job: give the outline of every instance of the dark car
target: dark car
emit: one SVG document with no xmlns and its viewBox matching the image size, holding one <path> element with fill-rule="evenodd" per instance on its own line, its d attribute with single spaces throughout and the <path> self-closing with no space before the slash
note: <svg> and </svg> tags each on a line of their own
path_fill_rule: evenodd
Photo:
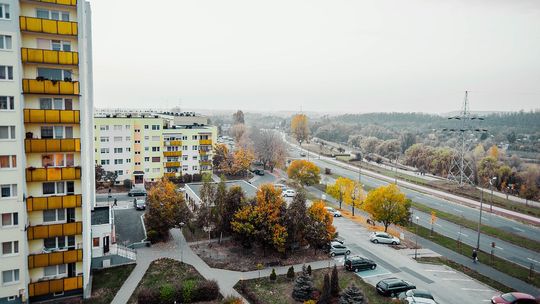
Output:
<svg viewBox="0 0 540 304">
<path fill-rule="evenodd" d="M 517 292 L 510 292 L 512 293 L 507 293 L 499 295 L 500 296 L 495 296 L 491 299 L 491 303 L 496 304 L 536 304 L 540 303 L 539 301 L 529 294 Z"/>
<path fill-rule="evenodd" d="M 382 280 L 377 283 L 376 288 L 378 293 L 384 296 L 389 296 L 394 297 L 399 294 L 408 290 L 412 289 L 416 289 L 416 286 L 410 283 L 400 279 L 396 278 L 388 278 Z"/>
<path fill-rule="evenodd" d="M 140 199 L 134 198 L 134 208 L 137 210 L 145 210 L 146 208 L 146 204 L 145 199 Z"/>
<path fill-rule="evenodd" d="M 261 176 L 264 176 L 265 174 L 264 170 L 260 169 L 256 169 L 255 171 L 254 169 L 254 174 Z"/>
<path fill-rule="evenodd" d="M 373 261 L 369 259 L 358 256 L 351 256 L 346 259 L 344 263 L 345 269 L 352 271 L 357 272 L 361 270 L 369 270 L 367 269 L 374 270 L 377 266 L 377 264 Z"/>
<path fill-rule="evenodd" d="M 130 197 L 137 196 L 146 196 L 147 194 L 146 190 L 145 189 L 137 188 L 133 188 L 128 192 L 128 196 Z"/>
</svg>

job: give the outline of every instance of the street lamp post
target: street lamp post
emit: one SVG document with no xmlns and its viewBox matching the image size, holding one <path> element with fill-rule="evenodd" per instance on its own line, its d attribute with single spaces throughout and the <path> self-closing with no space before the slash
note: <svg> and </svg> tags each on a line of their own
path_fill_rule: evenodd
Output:
<svg viewBox="0 0 540 304">
<path fill-rule="evenodd" d="M 483 191 L 481 191 L 480 204 L 480 210 L 479 215 L 478 228 L 477 243 L 476 247 L 477 251 L 479 250 L 480 242 L 480 237 L 481 223 L 483 207 Z"/>
<path fill-rule="evenodd" d="M 419 217 L 417 216 L 415 217 L 416 221 L 416 228 L 415 245 L 415 256 L 414 258 L 416 261 L 417 257 L 418 241 L 418 231 Z"/>
<path fill-rule="evenodd" d="M 490 206 L 490 211 L 492 214 L 493 200 L 493 185 L 492 180 L 494 183 L 497 179 L 496 175 L 495 177 L 492 177 L 489 181 L 491 193 Z"/>
</svg>

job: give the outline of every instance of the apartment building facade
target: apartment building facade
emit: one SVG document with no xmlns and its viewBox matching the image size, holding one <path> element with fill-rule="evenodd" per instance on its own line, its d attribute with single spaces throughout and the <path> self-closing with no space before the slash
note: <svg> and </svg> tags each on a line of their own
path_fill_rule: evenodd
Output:
<svg viewBox="0 0 540 304">
<path fill-rule="evenodd" d="M 0 303 L 20 303 L 29 301 L 54 299 L 83 293 L 89 282 L 91 256 L 90 251 L 90 210 L 94 202 L 93 139 L 93 122 L 91 18 L 90 3 L 79 0 L 0 0 L 0 146 L 0 212 L 2 216 L 0 230 L 1 249 L 0 256 Z"/>
<path fill-rule="evenodd" d="M 216 142 L 217 134 L 217 127 L 194 123 L 193 116 L 187 120 L 175 119 L 166 115 L 152 114 L 130 114 L 122 113 L 117 115 L 95 116 L 95 159 L 96 165 L 101 165 L 105 171 L 117 172 L 117 183 L 121 183 L 128 178 L 136 185 L 142 185 L 146 182 L 155 182 L 164 176 L 171 177 L 179 177 L 184 174 L 194 175 L 212 171 L 212 145 Z"/>
</svg>

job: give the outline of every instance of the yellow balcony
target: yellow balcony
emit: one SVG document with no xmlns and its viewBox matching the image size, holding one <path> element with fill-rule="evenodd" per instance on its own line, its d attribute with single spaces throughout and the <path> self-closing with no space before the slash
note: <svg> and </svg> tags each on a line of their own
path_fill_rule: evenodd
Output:
<svg viewBox="0 0 540 304">
<path fill-rule="evenodd" d="M 203 150 L 199 150 L 199 154 L 202 156 L 206 155 L 210 152 L 209 151 Z"/>
<path fill-rule="evenodd" d="M 20 30 L 23 31 L 52 34 L 59 35 L 63 35 L 78 36 L 78 26 L 77 22 L 66 21 L 62 21 L 46 19 L 24 16 L 19 16 L 20 26 Z"/>
<path fill-rule="evenodd" d="M 77 0 L 33 0 L 31 1 L 38 2 L 54 4 L 72 6 L 76 6 L 77 4 Z"/>
<path fill-rule="evenodd" d="M 178 157 L 182 156 L 182 151 L 164 151 L 163 154 L 166 157 Z"/>
<path fill-rule="evenodd" d="M 73 180 L 80 179 L 81 173 L 81 168 L 77 167 L 64 167 L 60 168 L 26 168 L 26 181 L 29 182 L 57 181 L 68 180 Z"/>
<path fill-rule="evenodd" d="M 210 166 L 212 165 L 212 161 L 210 160 L 202 160 L 198 163 L 202 166 Z"/>
<path fill-rule="evenodd" d="M 80 110 L 52 110 L 30 109 L 24 109 L 24 123 L 56 123 L 79 124 L 80 122 Z"/>
<path fill-rule="evenodd" d="M 212 145 L 212 141 L 211 139 L 208 139 L 204 140 L 199 140 L 199 145 Z"/>
<path fill-rule="evenodd" d="M 169 145 L 172 146 L 180 146 L 182 145 L 182 141 L 178 140 L 171 140 L 173 141 L 169 141 Z"/>
<path fill-rule="evenodd" d="M 27 209 L 28 212 L 46 210 L 82 207 L 82 197 L 79 193 L 78 195 L 53 196 L 45 197 L 28 197 L 26 201 Z"/>
<path fill-rule="evenodd" d="M 30 297 L 46 295 L 53 293 L 57 293 L 75 290 L 83 288 L 83 279 L 82 275 L 73 277 L 60 279 L 48 280 L 28 284 L 28 291 Z"/>
<path fill-rule="evenodd" d="M 166 172 L 165 174 L 164 172 L 164 177 L 170 178 L 175 177 L 176 177 L 177 172 Z"/>
<path fill-rule="evenodd" d="M 21 48 L 21 59 L 23 63 L 46 63 L 50 64 L 73 65 L 78 65 L 79 61 L 77 52 L 58 51 L 52 50 L 39 49 L 27 48 Z"/>
<path fill-rule="evenodd" d="M 25 139 L 25 149 L 26 153 L 32 153 L 55 152 L 80 152 L 80 139 L 76 138 L 77 139 Z"/>
<path fill-rule="evenodd" d="M 82 261 L 83 253 L 82 249 L 70 250 L 57 252 L 38 254 L 33 254 L 28 256 L 28 269 L 64 264 L 80 262 Z"/>
<path fill-rule="evenodd" d="M 30 226 L 27 230 L 27 239 L 29 240 L 50 238 L 60 236 L 67 236 L 78 235 L 82 234 L 82 222 L 72 222 L 72 223 L 44 225 Z"/>
<path fill-rule="evenodd" d="M 79 85 L 79 81 L 68 81 L 48 80 L 26 79 L 22 80 L 23 89 L 23 93 L 28 94 L 37 94 L 60 95 L 80 95 Z"/>
<path fill-rule="evenodd" d="M 180 167 L 180 162 L 165 162 L 164 167 L 168 168 L 173 167 Z"/>
</svg>

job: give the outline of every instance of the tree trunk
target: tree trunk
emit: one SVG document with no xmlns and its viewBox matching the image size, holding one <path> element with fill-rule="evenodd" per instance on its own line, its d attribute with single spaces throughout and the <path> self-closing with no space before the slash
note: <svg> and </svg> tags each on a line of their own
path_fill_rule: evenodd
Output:
<svg viewBox="0 0 540 304">
<path fill-rule="evenodd" d="M 221 230 L 219 239 L 218 244 L 221 244 L 222 240 L 222 236 L 223 232 Z"/>
<path fill-rule="evenodd" d="M 389 224 L 390 223 L 384 223 L 385 228 L 385 232 L 387 232 L 387 231 Z"/>
<path fill-rule="evenodd" d="M 352 215 L 354 218 L 355 214 L 355 208 L 353 203 L 352 208 Z"/>
<path fill-rule="evenodd" d="M 339 204 L 339 208 L 341 211 L 342 207 L 342 202 L 340 199 Z"/>
</svg>

